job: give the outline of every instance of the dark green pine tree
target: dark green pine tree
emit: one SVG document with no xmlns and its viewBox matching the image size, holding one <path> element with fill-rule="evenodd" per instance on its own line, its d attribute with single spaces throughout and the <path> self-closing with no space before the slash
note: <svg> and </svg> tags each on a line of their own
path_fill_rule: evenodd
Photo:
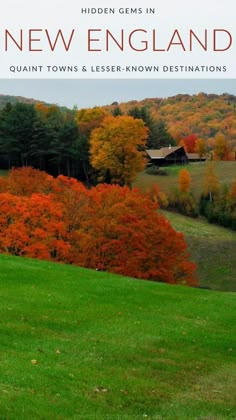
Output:
<svg viewBox="0 0 236 420">
<path fill-rule="evenodd" d="M 112 112 L 111 110 L 113 116 L 115 117 L 118 116 L 123 115 L 123 114 L 120 107 L 119 106 L 115 106 L 113 110 L 112 108 Z"/>
<path fill-rule="evenodd" d="M 64 116 L 62 111 L 59 107 L 55 106 L 50 106 L 47 112 L 47 133 L 49 142 L 48 155 L 48 172 L 54 174 L 58 175 L 62 173 L 63 161 L 63 149 L 64 151 L 62 140 L 63 131 L 64 123 Z"/>
<path fill-rule="evenodd" d="M 150 150 L 151 149 L 157 149 L 171 145 L 172 146 L 176 145 L 175 141 L 169 133 L 166 124 L 163 120 L 160 120 L 155 123 L 155 135 L 152 139 L 149 145 Z"/>
<path fill-rule="evenodd" d="M 0 114 L 0 151 L 1 167 L 3 168 L 7 167 L 10 169 L 14 160 L 14 151 L 17 150 L 18 152 L 17 141 L 12 138 L 11 132 L 11 128 L 9 124 L 9 116 L 12 110 L 12 103 L 8 103 L 1 109 Z"/>
<path fill-rule="evenodd" d="M 17 102 L 15 105 L 6 104 L 6 105 L 1 112 L 0 119 L 0 134 L 1 132 L 0 148 L 1 152 L 7 157 L 9 167 L 14 166 L 26 166 L 30 165 L 30 146 L 33 136 L 35 122 L 37 117 L 34 105 Z"/>
<path fill-rule="evenodd" d="M 29 151 L 31 164 L 32 166 L 41 170 L 47 170 L 48 154 L 49 146 L 50 142 L 46 116 L 39 112 L 37 112 L 37 117 L 34 124 L 34 129 Z"/>
<path fill-rule="evenodd" d="M 176 144 L 174 140 L 168 132 L 166 125 L 163 120 L 155 121 L 150 112 L 147 106 L 140 107 L 136 106 L 129 110 L 128 114 L 136 118 L 142 119 L 149 130 L 149 133 L 147 141 L 147 149 L 158 149 L 167 146 Z"/>
<path fill-rule="evenodd" d="M 69 177 L 72 176 L 76 176 L 76 168 L 79 164 L 78 141 L 79 133 L 79 129 L 78 125 L 72 115 L 67 114 L 60 135 L 60 141 L 62 146 L 63 162 L 63 173 Z"/>
</svg>

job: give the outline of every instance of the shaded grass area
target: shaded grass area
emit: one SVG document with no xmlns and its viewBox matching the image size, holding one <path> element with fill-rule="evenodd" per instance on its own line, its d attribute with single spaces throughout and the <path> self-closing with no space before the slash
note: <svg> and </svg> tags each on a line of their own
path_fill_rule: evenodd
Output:
<svg viewBox="0 0 236 420">
<path fill-rule="evenodd" d="M 0 170 L 0 177 L 6 177 L 8 175 L 9 171 L 7 170 Z"/>
<path fill-rule="evenodd" d="M 232 419 L 236 417 L 235 396 L 236 371 L 232 368 L 235 361 L 235 327 L 234 323 L 235 295 L 231 293 L 224 293 L 136 280 L 101 272 L 34 260 L 0 255 L 0 326 L 1 330 L 0 351 L 0 419 L 144 419 L 192 419 L 197 418 Z"/>
<path fill-rule="evenodd" d="M 197 264 L 198 268 L 197 272 L 200 283 L 203 286 L 218 290 L 229 291 L 236 291 L 236 232 L 222 227 L 210 224 L 208 222 L 201 219 L 194 219 L 175 213 L 164 211 L 165 216 L 169 219 L 173 227 L 178 231 L 184 233 L 192 260 Z"/>
<path fill-rule="evenodd" d="M 168 176 L 153 175 L 149 175 L 144 172 L 138 174 L 134 183 L 133 186 L 140 188 L 142 191 L 146 191 L 154 183 L 158 184 L 161 190 L 168 193 L 174 188 L 178 188 L 178 174 L 181 169 L 186 168 L 190 173 L 192 181 L 192 188 L 197 197 L 201 194 L 203 187 L 204 178 L 206 169 L 208 162 L 198 162 L 196 163 L 191 163 L 187 165 L 177 165 L 171 166 L 164 168 L 168 171 Z M 211 163 L 213 163 L 216 175 L 217 175 L 221 183 L 230 184 L 236 177 L 236 161 L 215 161 Z"/>
</svg>

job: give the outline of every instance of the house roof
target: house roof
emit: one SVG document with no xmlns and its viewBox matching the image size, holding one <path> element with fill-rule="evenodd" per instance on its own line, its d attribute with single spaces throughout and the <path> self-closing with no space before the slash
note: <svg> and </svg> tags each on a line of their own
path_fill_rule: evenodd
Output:
<svg viewBox="0 0 236 420">
<path fill-rule="evenodd" d="M 199 154 L 197 153 L 187 153 L 187 156 L 189 160 L 200 160 Z M 202 160 L 205 159 L 206 159 L 206 155 L 203 155 L 201 158 Z"/>
<path fill-rule="evenodd" d="M 164 147 L 160 149 L 147 149 L 146 151 L 152 160 L 153 159 L 164 159 L 169 155 L 175 152 L 180 149 L 182 149 L 184 150 L 183 146 L 173 146 L 169 147 Z"/>
</svg>

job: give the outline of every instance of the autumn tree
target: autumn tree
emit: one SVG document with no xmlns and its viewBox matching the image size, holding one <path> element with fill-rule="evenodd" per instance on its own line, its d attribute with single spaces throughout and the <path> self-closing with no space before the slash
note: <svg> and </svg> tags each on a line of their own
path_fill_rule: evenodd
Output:
<svg viewBox="0 0 236 420">
<path fill-rule="evenodd" d="M 180 145 L 184 146 L 185 151 L 188 153 L 194 153 L 196 148 L 197 136 L 195 134 L 191 134 L 191 135 L 186 136 L 181 140 Z"/>
<path fill-rule="evenodd" d="M 206 142 L 201 138 L 197 138 L 195 146 L 195 151 L 198 155 L 200 159 L 200 161 L 205 154 L 206 154 L 207 150 Z"/>
<path fill-rule="evenodd" d="M 0 205 L 0 251 L 19 256 L 27 256 L 42 259 L 62 261 L 66 261 L 67 256 L 70 246 L 66 238 L 66 233 L 64 223 L 62 219 L 62 207 L 59 203 L 53 202 L 50 196 L 43 194 L 33 194 L 29 197 L 25 196 L 17 196 L 7 193 L 2 193 L 0 196 L 1 207 Z"/>
<path fill-rule="evenodd" d="M 52 191 L 53 181 L 52 176 L 43 171 L 38 170 L 31 167 L 24 167 L 22 168 L 15 168 L 10 171 L 7 178 L 4 181 L 4 192 L 8 192 L 15 195 L 20 196 L 30 196 L 34 193 L 39 193 L 48 194 Z"/>
<path fill-rule="evenodd" d="M 90 141 L 90 160 L 92 165 L 99 173 L 101 181 L 116 183 L 123 185 L 130 185 L 138 172 L 143 170 L 145 166 L 145 154 L 144 150 L 148 133 L 148 130 L 145 126 L 143 121 L 129 116 L 120 116 L 116 117 L 110 116 L 103 120 L 100 127 L 92 131 Z"/>
<path fill-rule="evenodd" d="M 194 265 L 188 259 L 183 235 L 174 231 L 169 222 L 157 212 L 157 206 L 145 195 L 140 194 L 137 190 L 131 190 L 127 187 L 123 187 L 112 185 L 101 184 L 90 191 L 91 199 L 91 204 L 86 211 L 87 216 L 81 223 L 77 238 L 76 263 L 86 267 L 95 268 L 129 276 L 177 284 L 197 284 L 194 272 Z"/>
<path fill-rule="evenodd" d="M 187 193 L 188 192 L 189 192 L 191 184 L 191 177 L 189 171 L 187 169 L 184 169 L 180 170 L 178 179 L 179 187 L 179 191 Z"/>
<path fill-rule="evenodd" d="M 142 194 L 137 190 L 131 190 L 125 186 L 101 184 L 91 189 L 86 189 L 83 184 L 74 179 L 63 176 L 50 179 L 50 191 L 43 192 L 44 186 L 39 193 L 38 188 L 34 175 L 34 169 L 27 172 L 23 170 L 26 180 L 18 175 L 18 188 L 12 193 L 1 190 L 0 197 L 0 252 L 21 256 L 26 256 L 43 259 L 59 261 L 95 269 L 103 270 L 139 278 L 178 284 L 198 285 L 195 275 L 195 265 L 189 261 L 186 245 L 183 235 L 175 231 L 165 217 L 157 212 L 157 204 L 149 199 L 147 194 Z M 11 188 L 15 184 L 6 182 L 1 188 Z M 47 180 L 45 172 L 41 178 L 43 186 Z M 32 183 L 32 190 L 28 187 Z"/>
<path fill-rule="evenodd" d="M 236 230 L 236 185 L 234 182 L 231 187 L 229 185 L 222 183 L 213 198 L 210 201 L 209 196 L 201 195 L 200 205 L 200 209 L 202 214 L 207 218 L 209 222 L 217 224 Z"/>
<path fill-rule="evenodd" d="M 109 113 L 102 107 L 95 107 L 91 108 L 84 108 L 77 111 L 76 116 L 76 120 L 82 134 L 84 134 L 89 138 L 90 134 L 93 129 L 98 128 L 101 124 L 105 117 L 109 116 Z"/>
<path fill-rule="evenodd" d="M 79 128 L 80 136 L 78 144 L 78 150 L 80 158 L 80 171 L 79 170 L 80 179 L 85 179 L 87 185 L 92 184 L 97 182 L 96 171 L 92 167 L 90 161 L 90 136 L 93 129 L 100 127 L 100 126 L 105 117 L 109 116 L 109 112 L 105 108 L 101 107 L 95 107 L 91 108 L 83 108 L 79 110 L 75 114 L 75 119 L 77 124 Z M 81 172 L 82 168 L 82 174 Z"/>
<path fill-rule="evenodd" d="M 159 207 L 162 208 L 167 208 L 168 206 L 168 199 L 166 193 L 160 190 L 159 186 L 155 183 L 153 183 L 149 189 L 147 190 L 148 195 L 152 201 L 158 203 Z"/>
<path fill-rule="evenodd" d="M 229 149 L 227 141 L 224 135 L 219 133 L 215 137 L 214 155 L 215 159 L 220 160 L 227 160 L 229 152 Z"/>
<path fill-rule="evenodd" d="M 168 205 L 169 209 L 173 210 L 191 217 L 198 217 L 198 205 L 195 197 L 192 191 L 190 191 L 191 183 L 191 178 L 190 174 L 188 170 L 184 168 L 184 169 L 180 170 L 178 178 L 178 188 L 172 188 L 168 196 Z"/>
<path fill-rule="evenodd" d="M 209 197 L 209 200 L 212 201 L 213 199 L 219 192 L 220 185 L 219 180 L 214 170 L 214 166 L 212 162 L 209 162 L 207 166 L 203 181 L 203 194 L 207 197 Z"/>
</svg>

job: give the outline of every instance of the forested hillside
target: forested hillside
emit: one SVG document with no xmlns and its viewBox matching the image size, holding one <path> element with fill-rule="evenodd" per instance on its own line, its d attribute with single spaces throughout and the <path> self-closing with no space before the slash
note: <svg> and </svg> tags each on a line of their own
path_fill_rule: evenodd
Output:
<svg viewBox="0 0 236 420">
<path fill-rule="evenodd" d="M 13 104 L 17 102 L 19 102 L 31 104 L 39 102 L 46 104 L 46 102 L 42 101 L 37 101 L 36 99 L 19 96 L 10 95 L 6 95 L 0 94 L 0 108 L 4 107 L 7 103 L 9 103 Z"/>
<path fill-rule="evenodd" d="M 236 96 L 226 93 L 221 95 L 201 93 L 196 95 L 181 94 L 167 98 L 151 98 L 140 101 L 132 101 L 120 104 L 116 103 L 106 108 L 115 113 L 133 113 L 136 109 L 147 115 L 148 113 L 149 123 L 151 118 L 153 124 L 157 122 L 162 122 L 165 126 L 169 134 L 178 145 L 184 137 L 193 135 L 204 141 L 206 147 L 206 151 L 223 148 L 227 154 L 229 154 L 228 158 L 235 159 L 234 153 L 236 150 Z M 216 158 L 220 159 L 223 155 L 216 154 Z M 160 147 L 166 145 L 159 143 Z"/>
</svg>

